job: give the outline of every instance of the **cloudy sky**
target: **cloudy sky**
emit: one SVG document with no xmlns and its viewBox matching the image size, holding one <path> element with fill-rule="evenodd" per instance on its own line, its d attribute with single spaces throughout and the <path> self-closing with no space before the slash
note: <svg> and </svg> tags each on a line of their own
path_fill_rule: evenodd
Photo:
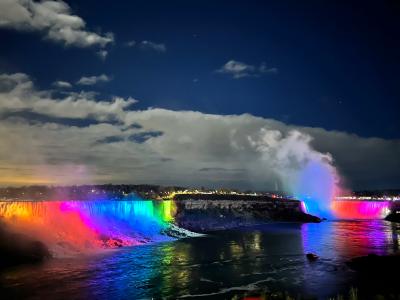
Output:
<svg viewBox="0 0 400 300">
<path fill-rule="evenodd" d="M 116 1 L 112 2 L 1 0 L 0 9 L 0 185 L 98 183 L 146 183 L 262 189 L 287 189 L 287 183 L 304 171 L 311 162 L 316 162 L 335 172 L 344 186 L 354 189 L 400 188 L 399 56 L 400 6 L 390 3 L 364 2 L 349 4 L 330 2 L 267 1 L 219 2 L 189 1 Z"/>
</svg>

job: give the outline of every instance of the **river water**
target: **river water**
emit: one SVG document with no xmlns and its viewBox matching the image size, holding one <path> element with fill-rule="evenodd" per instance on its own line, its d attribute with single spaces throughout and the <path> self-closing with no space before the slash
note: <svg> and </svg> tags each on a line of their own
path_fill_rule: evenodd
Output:
<svg viewBox="0 0 400 300">
<path fill-rule="evenodd" d="M 351 286 L 361 289 L 371 288 L 361 286 L 355 273 L 346 267 L 345 262 L 353 257 L 371 254 L 389 254 L 397 252 L 399 247 L 398 237 L 400 229 L 388 222 L 379 220 L 364 220 L 362 221 L 329 221 L 318 224 L 273 223 L 260 226 L 217 232 L 206 236 L 118 249 L 94 255 L 71 258 L 53 259 L 41 265 L 16 267 L 2 272 L 0 276 L 0 298 L 57 299 L 151 299 L 204 298 L 230 299 L 235 295 L 242 295 L 249 291 L 261 290 L 270 292 L 285 291 L 293 295 L 318 299 L 326 299 L 339 293 L 346 294 Z M 310 262 L 304 257 L 307 252 L 314 252 L 321 258 L 314 262 Z"/>
</svg>

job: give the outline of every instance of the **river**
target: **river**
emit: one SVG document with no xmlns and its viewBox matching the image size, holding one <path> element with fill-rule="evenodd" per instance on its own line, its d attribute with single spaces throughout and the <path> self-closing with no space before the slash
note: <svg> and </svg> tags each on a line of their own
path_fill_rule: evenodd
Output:
<svg viewBox="0 0 400 300">
<path fill-rule="evenodd" d="M 378 254 L 389 254 L 397 252 L 399 247 L 398 237 L 400 229 L 391 223 L 379 220 L 364 220 L 360 221 L 328 221 L 318 224 L 273 223 L 265 225 L 218 232 L 205 236 L 110 250 L 97 255 L 53 259 L 43 264 L 31 266 L 22 266 L 2 271 L 0 281 L 0 294 L 8 298 L 47 299 L 152 299 L 203 298 L 230 299 L 235 295 L 242 295 L 250 290 L 277 291 L 286 291 L 291 294 L 320 299 L 326 299 L 339 293 L 346 294 L 352 286 L 367 290 L 372 287 L 359 286 L 356 274 L 345 265 L 346 261 L 354 257 L 373 253 Z M 314 262 L 309 262 L 304 255 L 309 252 L 316 253 L 320 258 Z"/>
</svg>

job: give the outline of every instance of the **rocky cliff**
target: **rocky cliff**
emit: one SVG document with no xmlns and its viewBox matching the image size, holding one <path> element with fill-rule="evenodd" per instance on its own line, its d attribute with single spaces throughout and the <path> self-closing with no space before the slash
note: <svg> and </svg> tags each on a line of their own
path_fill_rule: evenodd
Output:
<svg viewBox="0 0 400 300">
<path fill-rule="evenodd" d="M 392 201 L 390 205 L 390 214 L 385 217 L 385 220 L 393 222 L 400 223 L 400 201 Z"/>
<path fill-rule="evenodd" d="M 267 196 L 231 195 L 223 195 L 181 194 L 174 197 L 176 208 L 175 217 L 175 221 L 178 226 L 194 232 L 206 232 L 260 224 L 273 221 L 292 222 L 320 222 L 321 220 L 304 212 L 300 201 L 288 199 L 276 198 L 272 198 Z"/>
</svg>

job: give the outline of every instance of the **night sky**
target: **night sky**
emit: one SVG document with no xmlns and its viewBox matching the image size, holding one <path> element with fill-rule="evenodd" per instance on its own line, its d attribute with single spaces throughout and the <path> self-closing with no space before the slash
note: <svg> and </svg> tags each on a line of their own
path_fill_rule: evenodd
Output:
<svg viewBox="0 0 400 300">
<path fill-rule="evenodd" d="M 3 0 L 0 9 L 0 74 L 25 73 L 26 79 L 2 77 L 0 113 L 3 139 L 18 148 L 28 139 L 24 135 L 19 142 L 10 132 L 21 125 L 21 132 L 41 132 L 39 127 L 64 126 L 58 136 L 67 141 L 71 130 L 79 130 L 78 135 L 86 134 L 92 142 L 78 147 L 81 151 L 65 150 L 66 146 L 48 136 L 39 143 L 35 134 L 29 134 L 30 148 L 41 157 L 32 159 L 22 153 L 10 159 L 9 148 L 0 149 L 0 166 L 7 174 L 0 178 L 0 184 L 21 184 L 23 177 L 32 184 L 53 182 L 48 178 L 59 176 L 57 183 L 64 180 L 54 170 L 61 166 L 68 168 L 84 168 L 93 182 L 129 182 L 221 185 L 267 189 L 276 186 L 276 171 L 264 176 L 261 170 L 249 171 L 253 162 L 257 166 L 258 158 L 244 167 L 257 150 L 244 150 L 248 145 L 234 149 L 237 140 L 250 140 L 242 137 L 225 142 L 234 148 L 214 147 L 212 141 L 221 140 L 217 134 L 232 136 L 232 128 L 248 137 L 255 136 L 260 128 L 278 130 L 284 139 L 293 128 L 312 137 L 307 143 L 315 152 L 330 153 L 332 161 L 350 188 L 398 188 L 400 177 L 400 123 L 399 119 L 400 79 L 400 5 L 395 1 L 84 1 L 52 2 L 62 4 L 64 8 L 36 2 Z M 107 115 L 111 107 L 102 111 L 78 108 L 78 112 L 65 113 L 69 108 L 53 109 L 36 104 L 33 98 L 48 99 L 54 104 L 70 97 L 72 102 L 82 100 L 92 103 L 112 103 L 114 96 L 133 100 L 113 115 Z M 84 24 L 73 18 L 58 18 L 39 7 L 32 9 L 31 4 L 44 5 L 53 13 L 62 10 L 62 15 L 78 17 Z M 194 140 L 208 141 L 211 148 L 202 149 L 185 139 L 186 135 Z M 28 81 L 32 84 L 22 96 L 11 89 Z M 222 121 L 214 128 L 206 128 L 210 114 Z M 184 153 L 174 157 L 176 151 L 166 146 L 180 143 Z M 24 98 L 22 106 L 11 104 L 14 95 Z M 121 155 L 132 157 L 129 162 L 113 163 Z M 95 136 L 93 127 L 110 125 Z M 30 9 L 30 18 L 18 11 L 22 7 Z M 146 114 L 157 113 L 165 112 L 153 120 Z M 119 156 L 103 158 L 115 150 Z M 74 29 L 61 38 L 64 28 Z M 172 120 L 177 128 L 165 128 Z M 93 41 L 88 35 L 93 33 L 99 40 Z M 96 149 L 101 143 L 110 148 Z M 234 123 L 231 127 L 224 125 L 228 120 Z M 125 117 L 127 111 L 137 118 Z M 193 112 L 199 112 L 200 116 L 193 118 Z M 16 160 L 20 166 L 13 171 Z M 204 129 L 200 135 L 198 128 Z"/>
</svg>

